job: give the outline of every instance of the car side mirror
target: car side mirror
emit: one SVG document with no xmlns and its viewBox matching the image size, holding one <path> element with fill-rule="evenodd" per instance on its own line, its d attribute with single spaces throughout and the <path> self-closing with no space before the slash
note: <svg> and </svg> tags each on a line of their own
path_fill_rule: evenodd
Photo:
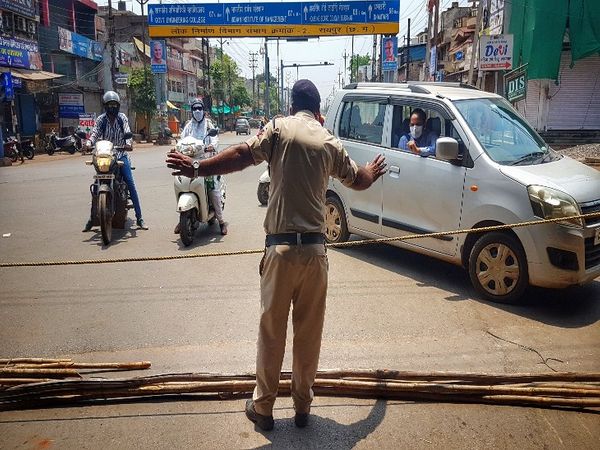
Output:
<svg viewBox="0 0 600 450">
<path fill-rule="evenodd" d="M 456 139 L 449 137 L 442 137 L 437 139 L 436 144 L 436 158 L 442 160 L 451 161 L 456 161 L 459 157 L 459 145 Z"/>
<path fill-rule="evenodd" d="M 208 136 L 213 137 L 217 136 L 218 134 L 218 130 L 217 128 L 213 128 L 208 131 Z"/>
<path fill-rule="evenodd" d="M 131 132 L 125 132 L 124 135 L 124 139 L 127 140 L 132 138 L 133 137 L 133 133 Z"/>
<path fill-rule="evenodd" d="M 86 139 L 87 137 L 86 132 L 82 130 L 78 130 L 76 133 L 77 136 L 81 139 Z"/>
</svg>

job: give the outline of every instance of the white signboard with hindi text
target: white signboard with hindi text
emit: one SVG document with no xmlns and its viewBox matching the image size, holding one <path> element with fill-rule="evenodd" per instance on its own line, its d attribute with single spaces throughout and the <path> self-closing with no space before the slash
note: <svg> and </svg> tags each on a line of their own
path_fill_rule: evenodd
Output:
<svg viewBox="0 0 600 450">
<path fill-rule="evenodd" d="M 513 58 L 513 34 L 502 34 L 500 35 L 488 36 L 482 35 L 480 41 L 479 70 L 487 70 L 491 71 L 500 70 L 509 70 L 512 68 Z"/>
</svg>

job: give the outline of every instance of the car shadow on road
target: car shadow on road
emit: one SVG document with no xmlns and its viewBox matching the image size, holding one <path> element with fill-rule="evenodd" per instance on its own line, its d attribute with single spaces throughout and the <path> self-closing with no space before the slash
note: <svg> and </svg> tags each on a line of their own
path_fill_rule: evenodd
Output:
<svg viewBox="0 0 600 450">
<path fill-rule="evenodd" d="M 449 293 L 444 300 L 451 301 L 474 300 L 517 315 L 551 325 L 566 328 L 577 328 L 594 324 L 600 320 L 600 281 L 595 281 L 585 286 L 576 286 L 564 289 L 548 289 L 533 287 L 528 288 L 519 304 L 509 305 L 491 302 L 480 298 L 472 286 L 467 272 L 461 267 L 433 258 L 389 245 L 368 245 L 339 251 L 381 268 L 415 280 L 418 287 L 427 287 L 434 286 Z"/>
<path fill-rule="evenodd" d="M 305 429 L 296 428 L 292 419 L 275 419 L 275 430 L 268 432 L 264 432 L 255 427 L 256 431 L 260 432 L 271 443 L 254 448 L 259 449 L 271 448 L 276 449 L 309 448 L 321 449 L 325 448 L 348 449 L 354 448 L 359 442 L 375 431 L 382 422 L 385 416 L 387 405 L 387 401 L 381 399 L 376 401 L 368 415 L 363 419 L 350 424 L 342 424 L 328 418 L 314 414 L 317 408 L 313 408 L 309 424 Z"/>
</svg>

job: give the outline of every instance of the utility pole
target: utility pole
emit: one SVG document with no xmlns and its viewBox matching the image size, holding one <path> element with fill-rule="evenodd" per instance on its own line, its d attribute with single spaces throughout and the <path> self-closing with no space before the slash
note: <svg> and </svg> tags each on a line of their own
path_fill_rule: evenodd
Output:
<svg viewBox="0 0 600 450">
<path fill-rule="evenodd" d="M 405 54 L 405 81 L 408 82 L 409 80 L 409 74 L 410 52 L 410 42 L 411 36 L 410 38 L 411 26 L 411 18 L 408 18 L 407 40 L 407 42 L 405 48 L 406 53 Z"/>
<path fill-rule="evenodd" d="M 355 65 L 353 61 L 355 59 L 354 50 L 354 35 L 352 35 L 351 40 L 351 51 L 350 66 L 351 64 L 350 71 L 350 83 L 354 82 L 354 65 Z"/>
<path fill-rule="evenodd" d="M 429 75 L 429 69 L 431 50 L 431 44 L 432 22 L 432 16 L 431 14 L 432 10 L 427 5 L 428 11 L 428 20 L 427 31 L 426 54 L 425 63 L 423 66 L 424 71 L 423 76 L 423 81 L 428 81 Z"/>
<path fill-rule="evenodd" d="M 435 6 L 434 27 L 433 42 L 435 49 L 435 64 L 433 68 L 434 77 L 434 81 L 437 74 L 437 68 L 438 64 L 437 63 L 439 56 L 437 50 L 439 27 L 439 12 L 440 0 L 435 0 Z"/>
<path fill-rule="evenodd" d="M 343 56 L 344 62 L 344 75 L 343 79 L 345 80 L 345 77 L 347 73 L 347 61 L 348 55 L 345 49 Z"/>
<path fill-rule="evenodd" d="M 277 92 L 277 106 L 278 112 L 282 112 L 281 106 L 282 108 L 281 93 Z M 280 40 L 278 36 L 277 41 L 277 61 L 281 61 L 280 57 L 279 48 L 279 42 Z M 279 71 L 278 72 L 277 87 L 277 91 L 279 91 L 280 89 L 280 80 L 282 86 L 282 80 L 278 79 L 280 78 Z"/>
<path fill-rule="evenodd" d="M 257 60 L 256 58 L 258 54 L 257 52 L 250 52 L 250 67 L 252 71 L 252 103 L 253 113 L 255 112 L 256 108 L 256 103 L 255 82 L 255 71 L 257 67 L 256 62 L 257 64 Z"/>
<path fill-rule="evenodd" d="M 142 31 L 143 53 L 144 51 L 143 66 L 145 70 L 146 68 L 146 61 L 145 57 L 146 41 L 147 41 L 146 34 L 147 26 L 146 28 L 145 19 L 144 7 L 148 2 L 150 0 L 136 0 L 138 4 L 139 4 L 141 8 L 142 27 Z M 146 73 L 144 70 L 144 74 Z"/>
<path fill-rule="evenodd" d="M 265 67 L 265 103 L 264 108 L 267 119 L 270 117 L 270 72 L 269 67 L 268 46 L 268 42 L 266 38 L 265 37 L 264 52 L 265 61 L 264 59 Z"/>
<path fill-rule="evenodd" d="M 341 69 L 338 73 L 338 85 L 341 90 L 342 87 L 342 79 L 341 75 L 342 75 Z"/>
<path fill-rule="evenodd" d="M 115 37 L 114 20 L 112 12 L 112 1 L 108 0 L 108 12 L 109 28 L 108 26 L 109 34 L 109 42 L 111 63 L 110 68 L 111 77 L 110 84 L 110 89 L 114 91 L 114 80 L 116 72 L 115 60 L 116 56 L 115 47 Z"/>
<path fill-rule="evenodd" d="M 376 69 L 377 47 L 377 35 L 374 34 L 373 37 L 372 60 L 371 58 L 371 75 L 370 80 L 371 82 L 376 81 Z"/>
<path fill-rule="evenodd" d="M 482 11 L 483 5 L 482 0 L 480 0 L 478 7 L 476 21 L 476 28 L 475 33 L 473 37 L 471 52 L 471 58 L 470 62 L 468 80 L 468 84 L 473 84 L 473 76 L 475 60 L 477 56 L 477 49 L 479 41 L 479 35 L 481 28 Z"/>
</svg>

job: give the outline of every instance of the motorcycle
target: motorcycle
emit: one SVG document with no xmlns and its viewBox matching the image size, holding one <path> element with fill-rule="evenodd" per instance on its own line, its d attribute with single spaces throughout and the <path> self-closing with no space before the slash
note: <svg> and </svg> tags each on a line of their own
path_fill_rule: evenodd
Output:
<svg viewBox="0 0 600 450">
<path fill-rule="evenodd" d="M 45 140 L 45 150 L 48 155 L 53 155 L 57 151 L 66 151 L 71 155 L 78 151 L 82 151 L 83 146 L 81 140 L 86 138 L 85 133 L 76 132 L 71 135 L 61 138 L 58 135 L 54 129 L 52 129 L 51 133 L 47 134 Z"/>
<path fill-rule="evenodd" d="M 20 141 L 14 136 L 7 136 L 4 141 L 4 149 L 6 156 L 10 158 L 12 162 L 16 162 L 19 158 L 23 164 L 25 156 L 29 160 L 34 159 L 35 149 L 33 145 L 33 141 L 28 139 L 26 140 Z"/>
<path fill-rule="evenodd" d="M 179 228 L 180 237 L 184 246 L 188 246 L 193 242 L 195 230 L 203 223 L 211 224 L 216 220 L 214 211 L 211 205 L 208 193 L 214 183 L 218 183 L 224 207 L 226 192 L 226 185 L 224 177 L 201 177 L 191 178 L 179 175 L 174 177 L 174 186 L 177 203 L 177 211 L 180 215 Z M 210 129 L 204 141 L 188 136 L 176 144 L 176 151 L 196 159 L 201 159 L 213 156 L 214 152 L 206 152 L 206 138 L 216 136 L 219 132 L 215 129 Z"/>
<path fill-rule="evenodd" d="M 121 147 L 115 147 L 111 141 L 102 140 L 97 142 L 92 152 L 92 161 L 85 161 L 86 165 L 93 165 L 95 169 L 94 182 L 89 188 L 92 195 L 92 220 L 94 226 L 100 225 L 103 244 L 109 245 L 112 238 L 112 229 L 124 229 L 127 218 L 127 210 L 133 206 L 127 201 L 130 199 L 128 187 L 122 176 L 120 169 L 124 163 L 117 159 L 118 152 L 125 149 Z M 86 138 L 84 131 L 80 131 L 76 133 L 81 140 Z M 124 139 L 130 139 L 133 135 L 130 131 L 124 134 Z"/>
<path fill-rule="evenodd" d="M 258 183 L 257 194 L 258 200 L 262 206 L 267 205 L 269 196 L 270 179 L 270 175 L 268 169 L 263 172 L 259 178 Z"/>
</svg>

